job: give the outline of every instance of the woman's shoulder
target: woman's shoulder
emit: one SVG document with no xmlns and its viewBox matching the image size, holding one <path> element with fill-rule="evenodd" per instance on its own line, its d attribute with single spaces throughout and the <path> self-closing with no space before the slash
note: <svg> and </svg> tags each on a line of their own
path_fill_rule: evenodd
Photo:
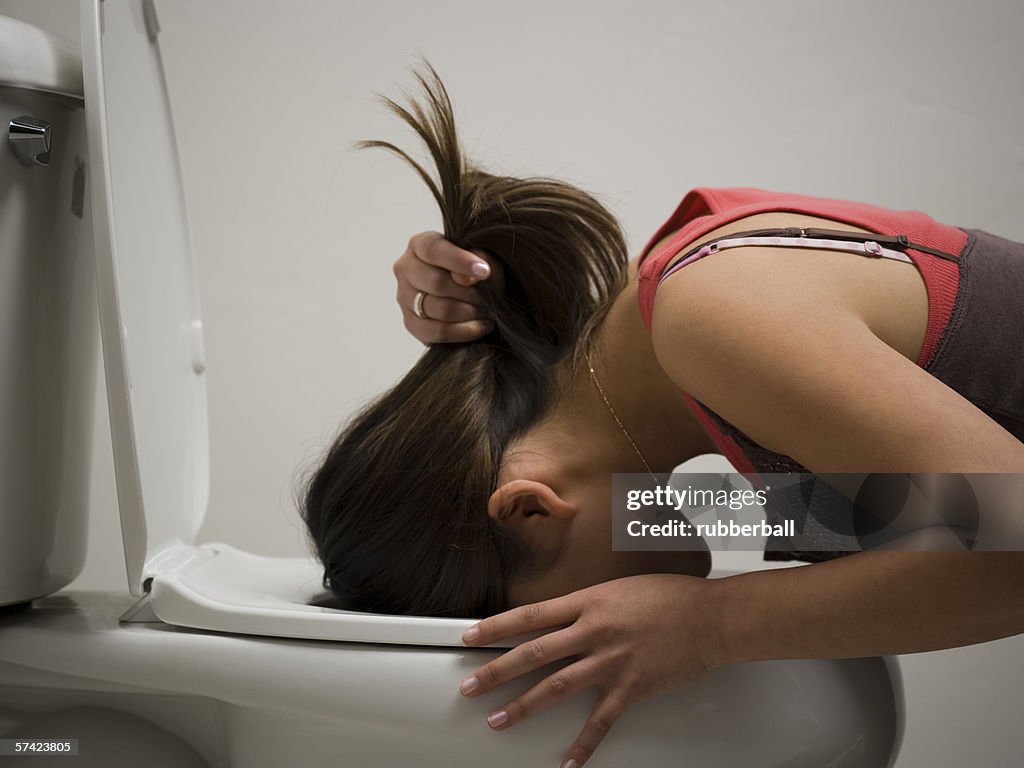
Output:
<svg viewBox="0 0 1024 768">
<path fill-rule="evenodd" d="M 827 249 L 751 245 L 721 251 L 687 265 L 660 284 L 654 297 L 652 330 L 667 319 L 664 309 L 670 304 L 674 314 L 686 307 L 689 313 L 701 315 L 701 324 L 710 322 L 708 314 L 718 314 L 717 322 L 729 323 L 728 310 L 741 304 L 770 311 L 772 305 L 800 306 L 804 311 L 800 316 L 787 312 L 795 321 L 810 323 L 825 313 L 853 315 L 866 324 L 880 339 L 910 359 L 917 359 L 927 323 L 928 301 L 924 283 L 915 265 L 904 262 Z M 666 263 L 666 269 L 683 254 L 704 243 L 739 232 L 764 228 L 813 227 L 864 233 L 873 231 L 841 221 L 799 213 L 772 211 L 735 219 L 686 243 Z M 650 253 L 669 244 L 674 233 L 668 234 Z"/>
<path fill-rule="evenodd" d="M 655 300 L 665 291 L 680 293 L 698 292 L 706 300 L 733 298 L 756 300 L 759 296 L 767 299 L 774 287 L 806 296 L 827 295 L 834 301 L 836 291 L 850 286 L 851 272 L 862 271 L 867 261 L 865 257 L 831 250 L 778 246 L 749 245 L 721 251 L 688 264 L 659 285 Z M 668 259 L 663 253 L 659 259 L 666 270 L 687 253 L 710 241 L 744 231 L 792 227 L 816 227 L 864 233 L 872 231 L 840 221 L 794 212 L 771 211 L 759 213 L 732 220 L 696 238 L 685 240 Z M 652 254 L 668 245 L 677 233 L 670 233 L 651 249 Z M 650 279 L 657 283 L 658 276 L 651 275 Z"/>
</svg>

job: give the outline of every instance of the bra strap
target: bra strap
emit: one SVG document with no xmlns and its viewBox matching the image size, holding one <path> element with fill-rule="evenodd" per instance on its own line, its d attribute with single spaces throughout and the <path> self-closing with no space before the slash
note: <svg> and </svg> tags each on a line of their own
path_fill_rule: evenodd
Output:
<svg viewBox="0 0 1024 768">
<path fill-rule="evenodd" d="M 695 247 L 683 255 L 663 272 L 659 282 L 678 269 L 692 261 L 722 249 L 744 245 L 769 245 L 813 247 L 817 248 L 830 247 L 834 249 L 865 253 L 867 255 L 892 258 L 913 263 L 910 258 L 894 249 L 904 250 L 908 248 L 928 253 L 958 263 L 958 256 L 912 242 L 903 234 L 889 236 L 871 233 L 864 233 L 816 228 L 787 227 L 744 231 L 729 234 Z M 777 243 L 772 240 L 753 242 L 761 238 L 772 238 L 781 240 Z M 861 246 L 846 247 L 857 243 Z M 781 242 L 783 238 L 790 242 Z M 881 246 L 893 246 L 888 249 Z"/>
</svg>

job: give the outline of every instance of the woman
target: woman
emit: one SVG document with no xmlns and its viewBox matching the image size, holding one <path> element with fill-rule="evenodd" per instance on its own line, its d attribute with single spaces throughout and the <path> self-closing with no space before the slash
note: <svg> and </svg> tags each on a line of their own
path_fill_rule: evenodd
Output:
<svg viewBox="0 0 1024 768">
<path fill-rule="evenodd" d="M 343 608 L 469 617 L 495 614 L 466 631 L 464 642 L 476 646 L 537 630 L 553 630 L 502 655 L 462 682 L 461 692 L 472 697 L 554 661 L 576 659 L 487 718 L 500 730 L 581 689 L 597 685 L 600 699 L 562 766 L 582 766 L 626 706 L 730 663 L 759 659 L 847 657 L 915 652 L 982 642 L 1024 631 L 1024 560 L 1019 553 L 912 552 L 790 553 L 785 556 L 827 562 L 708 580 L 709 554 L 610 551 L 611 475 L 616 472 L 663 473 L 699 453 L 722 452 L 742 471 L 879 472 L 1023 472 L 1024 371 L 999 356 L 1024 344 L 1024 324 L 1009 316 L 1024 298 L 1024 247 L 984 233 L 945 226 L 922 214 L 752 190 L 694 190 L 631 264 L 615 219 L 591 195 L 552 179 L 515 179 L 486 174 L 462 160 L 447 93 L 432 67 L 429 81 L 418 74 L 429 104 L 410 111 L 384 100 L 423 137 L 437 166 L 441 186 L 394 145 L 368 141 L 404 156 L 431 187 L 442 211 L 445 232 L 417 234 L 394 266 L 406 327 L 430 347 L 406 377 L 349 423 L 306 488 L 303 511 L 329 587 Z M 745 245 L 698 257 L 694 249 L 731 234 L 782 228 L 883 235 L 857 253 L 824 246 Z M 977 321 L 1003 312 L 998 348 L 982 349 Z"/>
</svg>

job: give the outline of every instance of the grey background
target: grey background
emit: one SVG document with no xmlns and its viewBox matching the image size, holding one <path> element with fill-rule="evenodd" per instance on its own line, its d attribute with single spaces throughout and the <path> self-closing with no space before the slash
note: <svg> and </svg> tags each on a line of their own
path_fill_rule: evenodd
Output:
<svg viewBox="0 0 1024 768">
<path fill-rule="evenodd" d="M 495 172 L 555 175 L 598 194 L 622 220 L 634 254 L 694 186 L 751 186 L 871 202 L 893 208 L 924 210 L 940 220 L 1024 241 L 1024 102 L 1022 95 L 1024 7 L 1018 0 L 711 2 L 396 2 L 157 1 L 166 71 L 176 121 L 206 328 L 212 459 L 211 503 L 200 540 L 226 540 L 259 554 L 304 554 L 306 541 L 291 498 L 297 469 L 315 458 L 350 411 L 401 376 L 422 349 L 401 327 L 390 267 L 414 232 L 441 227 L 433 202 L 413 172 L 382 151 L 350 151 L 354 139 L 385 138 L 418 152 L 410 133 L 373 100 L 374 89 L 395 98 L 414 85 L 409 69 L 417 50 L 427 54 L 447 83 L 468 153 Z M 906 738 L 899 768 L 1016 764 L 1024 747 L 1020 724 L 1024 637 L 974 647 L 902 657 L 908 705 Z M 101 385 L 97 402 L 89 561 L 75 588 L 125 589 L 106 408 Z M 69 0 L 0 0 L 0 11 L 77 39 L 77 3 Z M 761 567 L 757 554 L 715 553 L 719 568 Z M 692 466 L 729 469 L 720 458 L 708 457 Z"/>
</svg>

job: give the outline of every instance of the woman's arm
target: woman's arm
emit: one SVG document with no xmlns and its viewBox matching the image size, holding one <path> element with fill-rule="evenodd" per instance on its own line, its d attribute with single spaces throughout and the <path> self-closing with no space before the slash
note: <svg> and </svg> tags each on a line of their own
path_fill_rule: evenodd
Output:
<svg viewBox="0 0 1024 768">
<path fill-rule="evenodd" d="M 793 457 L 815 472 L 1024 472 L 1024 445 L 964 398 L 878 339 L 844 296 L 842 286 L 806 283 L 797 270 L 779 269 L 774 256 L 739 249 L 670 279 L 659 290 L 653 325 L 655 350 L 663 367 L 679 386 L 764 445 Z M 743 574 L 720 581 L 725 660 L 809 657 L 838 657 L 914 652 L 970 644 L 1024 632 L 1024 553 L 865 552 L 810 567 Z"/>
<path fill-rule="evenodd" d="M 1024 472 L 1024 445 L 965 398 L 875 337 L 838 284 L 808 283 L 797 269 L 780 269 L 775 255 L 738 250 L 690 267 L 690 275 L 676 275 L 659 288 L 653 324 L 654 344 L 660 363 L 678 385 L 759 442 L 794 458 L 815 472 Z M 805 568 L 758 572 L 722 579 L 719 586 L 725 660 L 860 656 L 923 651 L 975 643 L 1024 632 L 1024 552 L 868 552 Z"/>
<path fill-rule="evenodd" d="M 759 571 L 714 580 L 721 647 L 718 663 L 790 658 L 840 658 L 911 653 L 957 647 L 1024 633 L 1024 552 L 861 552 L 832 561 L 793 568 Z"/>
</svg>

